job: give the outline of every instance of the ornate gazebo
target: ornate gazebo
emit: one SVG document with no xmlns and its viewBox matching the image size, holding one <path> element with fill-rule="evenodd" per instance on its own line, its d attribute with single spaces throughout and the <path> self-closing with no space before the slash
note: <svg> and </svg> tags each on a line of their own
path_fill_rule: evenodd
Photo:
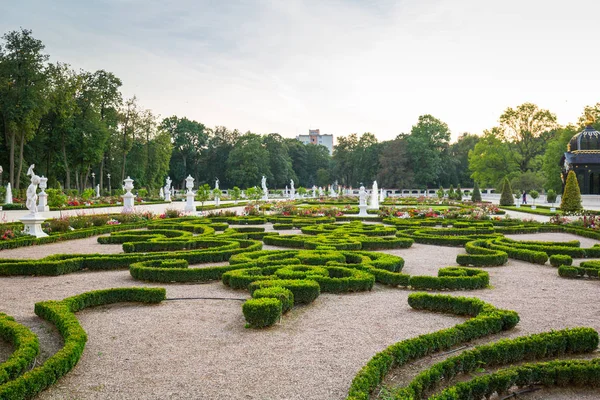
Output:
<svg viewBox="0 0 600 400">
<path fill-rule="evenodd" d="M 585 129 L 577 134 L 571 139 L 563 156 L 560 162 L 562 169 L 561 177 L 563 182 L 563 190 L 568 172 L 573 170 L 577 177 L 581 194 L 600 194 L 600 132 L 594 129 L 592 125 L 594 121 L 592 118 L 588 118 Z"/>
</svg>

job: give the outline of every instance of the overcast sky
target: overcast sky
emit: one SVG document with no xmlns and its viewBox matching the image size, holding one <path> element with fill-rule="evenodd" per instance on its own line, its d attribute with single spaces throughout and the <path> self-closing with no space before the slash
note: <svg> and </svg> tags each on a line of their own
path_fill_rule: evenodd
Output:
<svg viewBox="0 0 600 400">
<path fill-rule="evenodd" d="M 594 0 L 412 0 L 408 1 L 374 0 L 219 0 L 15 0 L 0 13 L 1 32 L 22 28 L 32 29 L 35 37 L 43 41 L 52 60 L 70 63 L 74 68 L 110 70 L 123 80 L 123 95 L 137 95 L 142 106 L 164 117 L 172 115 L 185 116 L 211 126 L 219 125 L 261 133 L 277 132 L 289 138 L 315 127 L 337 136 L 370 131 L 383 141 L 410 130 L 421 114 L 431 114 L 447 123 L 455 136 L 463 132 L 479 133 L 495 125 L 503 110 L 530 101 L 555 113 L 562 124 L 576 121 L 585 106 L 600 102 L 600 21 L 600 1 Z"/>
</svg>

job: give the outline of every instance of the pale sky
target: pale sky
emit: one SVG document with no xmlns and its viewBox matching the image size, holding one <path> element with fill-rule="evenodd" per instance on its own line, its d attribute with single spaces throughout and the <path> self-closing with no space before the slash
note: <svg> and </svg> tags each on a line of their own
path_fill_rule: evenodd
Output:
<svg viewBox="0 0 600 400">
<path fill-rule="evenodd" d="M 35 37 L 43 41 L 52 61 L 68 62 L 76 69 L 111 71 L 123 80 L 123 95 L 137 95 L 141 105 L 164 117 L 173 115 L 186 116 L 210 126 L 220 125 L 258 133 L 277 132 L 289 138 L 315 127 L 337 136 L 372 131 L 380 141 L 391 139 L 401 132 L 408 133 L 420 114 L 431 114 L 447 123 L 455 137 L 462 132 L 479 133 L 495 125 L 503 110 L 530 101 L 555 113 L 561 124 L 577 121 L 585 106 L 600 102 L 600 1 L 594 0 L 419 0 L 402 1 L 380 0 L 179 0 L 1 0 L 5 3 L 0 14 L 0 32 L 23 28 L 32 29 Z"/>
</svg>

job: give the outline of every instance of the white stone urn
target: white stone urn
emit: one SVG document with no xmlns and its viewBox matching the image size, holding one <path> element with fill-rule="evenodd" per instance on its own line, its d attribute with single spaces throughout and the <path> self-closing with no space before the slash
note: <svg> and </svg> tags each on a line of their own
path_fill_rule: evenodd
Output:
<svg viewBox="0 0 600 400">
<path fill-rule="evenodd" d="M 134 187 L 133 182 L 135 181 L 128 176 L 124 181 L 124 185 L 123 187 L 126 192 L 122 197 L 123 199 L 123 208 L 122 213 L 129 213 L 134 212 L 134 202 L 135 196 L 130 192 Z"/>
<path fill-rule="evenodd" d="M 49 211 L 49 207 L 47 204 L 47 198 L 48 196 L 45 190 L 47 188 L 47 184 L 48 178 L 41 176 L 40 179 L 39 187 L 41 191 L 38 195 L 38 211 L 41 212 L 47 212 Z"/>
<path fill-rule="evenodd" d="M 195 196 L 192 190 L 194 186 L 194 178 L 189 175 L 188 176 L 185 180 L 186 182 L 187 193 L 186 191 L 186 204 L 184 210 L 186 212 L 196 212 L 195 208 L 194 199 Z"/>
</svg>

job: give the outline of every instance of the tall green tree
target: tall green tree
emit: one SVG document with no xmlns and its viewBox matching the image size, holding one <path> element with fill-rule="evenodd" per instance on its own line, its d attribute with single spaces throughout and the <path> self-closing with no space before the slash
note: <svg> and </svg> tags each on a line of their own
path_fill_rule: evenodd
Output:
<svg viewBox="0 0 600 400">
<path fill-rule="evenodd" d="M 15 189 L 19 189 L 21 173 L 23 168 L 25 143 L 34 137 L 47 108 L 46 93 L 48 82 L 45 65 L 49 56 L 43 53 L 44 45 L 40 40 L 34 38 L 31 30 L 21 29 L 21 30 L 8 32 L 2 36 L 4 44 L 0 46 L 0 112 L 2 116 L 6 144 L 9 154 L 9 179 L 11 184 Z M 15 161 L 15 154 L 18 146 L 18 166 Z"/>
<path fill-rule="evenodd" d="M 160 125 L 160 129 L 170 134 L 173 145 L 173 153 L 170 166 L 179 172 L 174 177 L 183 187 L 185 178 L 187 175 L 191 174 L 197 182 L 201 182 L 199 175 L 199 168 L 201 160 L 201 154 L 207 143 L 208 139 L 208 133 L 206 128 L 203 124 L 196 121 L 185 118 L 180 118 L 176 116 L 172 116 L 163 120 Z M 176 168 L 178 163 L 180 163 L 180 168 Z"/>
<path fill-rule="evenodd" d="M 413 185 L 413 169 L 410 167 L 408 159 L 408 148 L 406 135 L 399 135 L 393 140 L 381 143 L 381 152 L 379 158 L 379 164 L 380 166 L 377 177 L 378 182 L 381 187 L 396 188 L 406 188 Z"/>
<path fill-rule="evenodd" d="M 498 128 L 492 128 L 492 130 L 486 130 L 483 135 L 473 149 L 468 154 L 469 164 L 469 168 L 472 173 L 471 178 L 480 183 L 484 187 L 497 187 L 505 176 L 513 176 L 518 170 L 518 166 L 513 157 L 511 151 L 509 144 L 501 140 Z"/>
<path fill-rule="evenodd" d="M 547 110 L 541 109 L 536 105 L 531 103 L 525 103 L 513 109 L 508 107 L 500 117 L 499 121 L 500 123 L 499 130 L 502 140 L 511 143 L 511 153 L 521 172 L 525 172 L 534 169 L 533 163 L 536 158 L 543 155 L 546 149 L 547 144 L 555 135 L 555 131 L 558 126 L 556 116 Z"/>
<path fill-rule="evenodd" d="M 447 124 L 429 114 L 420 116 L 417 124 L 412 127 L 410 135 L 407 138 L 407 145 L 410 164 L 413 170 L 414 179 L 415 183 L 421 186 L 438 186 L 440 174 L 442 169 L 442 153 L 449 147 L 450 131 Z"/>
<path fill-rule="evenodd" d="M 358 137 L 356 134 L 352 134 L 345 137 L 339 137 L 333 152 L 334 176 L 338 178 L 340 184 L 347 186 L 357 185 L 355 158 L 355 152 L 358 146 Z"/>
<path fill-rule="evenodd" d="M 238 139 L 230 153 L 227 162 L 227 176 L 230 182 L 235 186 L 248 188 L 254 186 L 260 182 L 262 175 L 267 176 L 271 174 L 269 163 L 269 154 L 267 150 L 263 145 L 261 136 L 248 132 Z"/>
<path fill-rule="evenodd" d="M 267 135 L 263 136 L 263 142 L 265 147 L 269 154 L 269 167 L 271 175 L 266 176 L 270 181 L 272 186 L 277 187 L 284 187 L 292 178 L 295 182 L 299 181 L 293 169 L 292 159 L 289 155 L 287 145 L 283 138 L 278 133 L 272 133 Z"/>
</svg>

